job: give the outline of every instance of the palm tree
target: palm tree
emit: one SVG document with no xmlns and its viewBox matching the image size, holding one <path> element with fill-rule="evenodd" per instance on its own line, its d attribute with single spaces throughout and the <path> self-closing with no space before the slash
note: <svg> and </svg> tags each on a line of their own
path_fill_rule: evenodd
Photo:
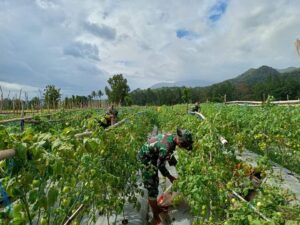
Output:
<svg viewBox="0 0 300 225">
<path fill-rule="evenodd" d="M 96 91 L 92 91 L 91 95 L 93 99 L 97 96 L 97 95 Z"/>
<path fill-rule="evenodd" d="M 98 90 L 98 94 L 97 92 L 99 99 L 99 107 L 101 107 L 101 97 L 103 96 L 103 92 L 100 90 Z"/>
<path fill-rule="evenodd" d="M 89 105 L 90 108 L 91 105 L 92 95 L 88 95 L 88 99 L 90 107 Z"/>
</svg>

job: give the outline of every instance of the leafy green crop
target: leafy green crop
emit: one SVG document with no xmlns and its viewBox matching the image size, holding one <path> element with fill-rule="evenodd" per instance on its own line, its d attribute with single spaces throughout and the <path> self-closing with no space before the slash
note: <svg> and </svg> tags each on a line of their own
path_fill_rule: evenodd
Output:
<svg viewBox="0 0 300 225">
<path fill-rule="evenodd" d="M 290 206 L 291 196 L 278 188 L 264 184 L 256 189 L 257 195 L 250 203 L 271 220 L 267 223 L 246 204 L 233 196 L 233 191 L 243 196 L 255 188 L 248 175 L 255 169 L 240 162 L 235 155 L 236 150 L 248 149 L 264 155 L 264 161 L 259 162 L 258 168 L 263 176 L 268 165 L 268 160 L 273 160 L 299 174 L 300 150 L 300 107 L 278 107 L 274 106 L 254 107 L 225 106 L 221 104 L 204 104 L 200 107 L 207 119 L 202 121 L 191 115 L 186 114 L 186 107 L 183 105 L 155 107 L 126 107 L 119 110 L 120 119 L 128 118 L 123 125 L 107 131 L 100 127 L 98 121 L 103 111 L 96 112 L 91 110 L 68 113 L 63 112 L 57 113 L 49 118 L 39 116 L 33 117 L 38 123 L 25 126 L 25 131 L 21 133 L 18 124 L 7 126 L 0 126 L 0 149 L 14 148 L 17 153 L 14 158 L 0 162 L 0 179 L 13 204 L 12 210 L 0 208 L 0 224 L 61 224 L 83 203 L 84 208 L 76 219 L 75 223 L 86 217 L 91 222 L 95 221 L 97 212 L 105 215 L 118 214 L 122 212 L 125 202 L 129 201 L 139 207 L 135 193 L 142 193 L 138 180 L 139 165 L 136 156 L 138 150 L 146 140 L 154 125 L 164 132 L 175 132 L 177 127 L 188 129 L 193 133 L 194 147 L 192 153 L 178 148 L 179 161 L 177 167 L 179 176 L 174 185 L 174 189 L 181 192 L 181 197 L 187 199 L 194 217 L 193 224 L 278 224 L 299 222 L 300 209 L 298 205 Z M 75 138 L 75 134 L 83 132 L 87 130 L 93 131 L 91 137 Z M 230 143 L 224 147 L 219 141 L 221 134 Z"/>
</svg>

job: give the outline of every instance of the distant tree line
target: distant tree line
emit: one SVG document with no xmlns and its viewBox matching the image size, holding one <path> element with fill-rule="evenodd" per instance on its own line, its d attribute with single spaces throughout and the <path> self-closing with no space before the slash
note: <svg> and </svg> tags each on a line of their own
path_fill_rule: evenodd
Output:
<svg viewBox="0 0 300 225">
<path fill-rule="evenodd" d="M 290 73 L 286 76 L 279 75 L 273 76 L 268 76 L 264 81 L 258 81 L 254 83 L 229 81 L 231 80 L 205 87 L 201 87 L 189 88 L 190 96 L 190 101 L 194 102 L 198 101 L 202 102 L 206 101 L 215 102 L 223 102 L 226 94 L 226 101 L 239 100 L 250 100 L 265 101 L 268 95 L 272 95 L 277 100 L 297 99 L 300 98 L 300 71 Z M 139 89 L 132 91 L 129 95 L 133 104 L 138 105 L 171 105 L 185 102 L 183 98 L 185 87 L 164 87 L 166 88 L 152 89 L 147 89 L 143 90 Z"/>
<path fill-rule="evenodd" d="M 0 87 L 0 111 L 5 110 L 11 110 L 16 111 L 24 110 L 55 109 L 60 107 L 69 109 L 74 108 L 101 107 L 103 100 L 102 102 L 101 98 L 104 94 L 101 90 L 93 91 L 87 96 L 73 95 L 69 97 L 61 98 L 61 89 L 53 85 L 47 85 L 42 93 L 40 91 L 40 97 L 36 96 L 29 100 L 27 93 L 20 90 L 19 96 L 16 96 L 12 98 L 4 98 L 3 93 L 1 86 Z M 110 104 L 121 105 L 131 105 L 131 100 L 128 94 L 130 89 L 127 83 L 127 79 L 124 78 L 122 74 L 117 74 L 108 79 L 108 86 L 105 87 L 105 92 L 108 98 L 105 102 L 109 102 Z M 25 94 L 25 98 L 24 100 L 23 94 Z"/>
</svg>

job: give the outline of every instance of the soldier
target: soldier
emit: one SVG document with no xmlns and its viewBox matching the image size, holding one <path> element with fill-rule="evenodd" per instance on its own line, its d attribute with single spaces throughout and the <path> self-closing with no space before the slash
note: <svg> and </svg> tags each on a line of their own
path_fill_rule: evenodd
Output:
<svg viewBox="0 0 300 225">
<path fill-rule="evenodd" d="M 114 108 L 113 104 L 112 106 L 110 106 L 106 112 L 106 113 L 99 121 L 100 126 L 103 126 L 101 127 L 106 128 L 116 123 L 117 119 L 118 111 Z"/>
<path fill-rule="evenodd" d="M 199 112 L 200 109 L 199 102 L 196 102 L 191 111 L 194 112 Z"/>
<path fill-rule="evenodd" d="M 106 115 L 109 115 L 111 119 L 111 124 L 109 125 L 112 125 L 116 123 L 117 119 L 118 112 L 114 107 L 112 104 L 108 109 L 106 113 Z"/>
<path fill-rule="evenodd" d="M 172 155 L 175 150 L 176 146 L 187 149 L 188 150 L 192 150 L 193 141 L 192 138 L 192 134 L 187 130 L 177 129 L 177 134 L 171 134 L 170 133 L 164 134 L 160 134 L 156 136 L 149 138 L 147 142 L 143 145 L 138 154 L 138 159 L 142 164 L 142 172 L 143 182 L 145 187 L 148 191 L 148 202 L 152 209 L 153 215 L 153 224 L 156 225 L 162 224 L 159 215 L 163 210 L 157 205 L 158 187 L 159 184 L 158 171 L 159 170 L 163 176 L 167 177 L 172 183 L 176 178 L 169 173 L 165 166 L 165 162 L 169 160 L 171 165 L 176 165 L 177 161 Z"/>
</svg>

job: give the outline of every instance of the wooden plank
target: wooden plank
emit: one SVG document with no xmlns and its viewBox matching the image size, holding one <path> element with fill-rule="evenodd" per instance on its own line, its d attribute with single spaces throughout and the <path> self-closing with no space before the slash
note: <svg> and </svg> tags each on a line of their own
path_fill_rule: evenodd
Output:
<svg viewBox="0 0 300 225">
<path fill-rule="evenodd" d="M 260 101 L 230 101 L 226 102 L 226 104 L 262 104 L 262 102 Z"/>
<path fill-rule="evenodd" d="M 32 116 L 28 117 L 20 118 L 14 118 L 5 120 L 1 120 L 0 123 L 1 124 L 9 123 L 10 122 L 14 122 L 21 121 L 23 118 L 25 120 L 32 119 Z"/>
<path fill-rule="evenodd" d="M 13 149 L 8 149 L 4 150 L 0 150 L 0 161 L 3 160 L 13 157 L 16 153 L 17 152 Z"/>
<path fill-rule="evenodd" d="M 300 100 L 289 100 L 287 101 L 272 101 L 273 104 L 300 104 Z"/>
</svg>

